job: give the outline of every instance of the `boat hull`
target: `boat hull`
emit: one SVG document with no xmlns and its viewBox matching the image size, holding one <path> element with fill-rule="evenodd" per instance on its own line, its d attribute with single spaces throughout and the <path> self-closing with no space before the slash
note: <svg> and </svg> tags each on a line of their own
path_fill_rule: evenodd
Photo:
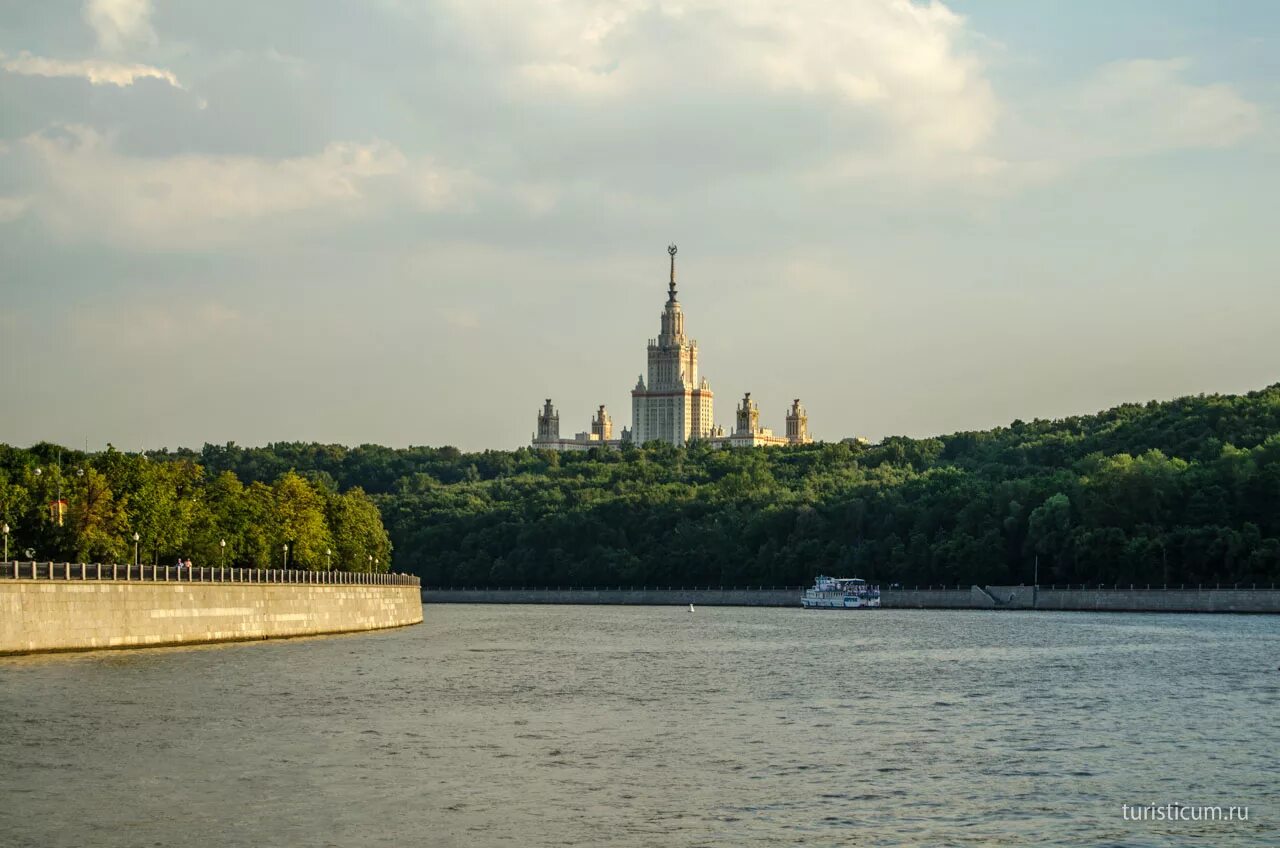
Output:
<svg viewBox="0 0 1280 848">
<path fill-rule="evenodd" d="M 878 608 L 880 604 L 880 599 L 829 593 L 807 592 L 801 598 L 802 606 L 807 609 L 861 609 Z"/>
</svg>

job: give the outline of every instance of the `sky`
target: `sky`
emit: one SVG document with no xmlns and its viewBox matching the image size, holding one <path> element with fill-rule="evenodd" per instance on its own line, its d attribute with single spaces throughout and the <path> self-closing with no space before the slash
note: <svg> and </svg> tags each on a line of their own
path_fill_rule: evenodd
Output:
<svg viewBox="0 0 1280 848">
<path fill-rule="evenodd" d="M 300 441 L 509 449 L 529 442 L 544 397 L 560 408 L 562 435 L 584 430 L 602 402 L 621 428 L 665 299 L 668 243 L 677 243 L 680 299 L 723 425 L 731 429 L 735 402 L 748 390 L 775 432 L 792 398 L 802 398 L 816 439 L 930 435 L 1096 411 L 1123 402 L 1259 388 L 1280 380 L 1280 241 L 1275 233 L 1280 182 L 1280 6 L 1270 2 L 907 2 L 903 0 L 219 0 L 0 0 L 0 442 L 126 449 Z"/>
</svg>

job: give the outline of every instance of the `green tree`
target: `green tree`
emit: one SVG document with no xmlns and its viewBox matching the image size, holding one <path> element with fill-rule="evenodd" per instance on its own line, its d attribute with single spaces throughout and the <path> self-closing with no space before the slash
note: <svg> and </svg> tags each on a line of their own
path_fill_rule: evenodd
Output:
<svg viewBox="0 0 1280 848">
<path fill-rule="evenodd" d="M 115 498 L 104 475 L 91 467 L 70 480 L 69 505 L 66 523 L 72 534 L 75 559 L 81 562 L 117 562 L 123 560 L 127 549 L 125 538 L 127 520 L 124 507 Z"/>
<path fill-rule="evenodd" d="M 356 487 L 343 494 L 331 495 L 328 500 L 328 522 L 333 538 L 333 566 L 342 570 L 355 571 L 367 571 L 375 568 L 374 559 L 378 571 L 390 571 L 391 544 L 376 505 L 361 488 Z"/>
<path fill-rule="evenodd" d="M 1031 512 L 1028 522 L 1027 544 L 1033 553 L 1043 556 L 1048 560 L 1042 564 L 1050 567 L 1050 571 L 1041 570 L 1042 577 L 1051 575 L 1056 578 L 1066 578 L 1069 573 L 1065 562 L 1071 543 L 1071 512 L 1070 501 L 1066 494 L 1059 492 L 1046 499 L 1043 504 Z"/>
<path fill-rule="evenodd" d="M 237 563 L 247 567 L 268 568 L 280 568 L 283 560 L 281 549 L 283 534 L 278 517 L 276 492 L 271 487 L 261 482 L 256 481 L 243 488 L 243 499 L 238 506 L 245 521 L 241 536 L 242 551 L 236 553 Z"/>
<path fill-rule="evenodd" d="M 332 547 L 333 543 L 326 520 L 324 498 L 314 485 L 294 472 L 286 472 L 274 484 L 274 528 L 281 547 L 287 543 L 289 547 L 289 564 L 291 568 L 308 569 L 324 569 L 326 560 L 325 550 Z"/>
<path fill-rule="evenodd" d="M 190 554 L 188 547 L 199 516 L 198 502 L 203 475 L 201 467 L 187 461 L 153 462 L 141 458 L 131 472 L 133 490 L 128 495 L 128 525 L 140 535 L 142 550 L 150 552 L 152 564 Z"/>
</svg>

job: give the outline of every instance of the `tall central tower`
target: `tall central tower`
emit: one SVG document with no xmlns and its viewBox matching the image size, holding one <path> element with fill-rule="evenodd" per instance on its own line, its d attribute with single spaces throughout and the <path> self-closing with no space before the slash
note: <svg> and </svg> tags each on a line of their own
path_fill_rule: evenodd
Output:
<svg viewBox="0 0 1280 848">
<path fill-rule="evenodd" d="M 676 245 L 669 245 L 670 271 L 668 297 L 661 316 L 659 337 L 649 340 L 647 354 L 647 385 L 642 375 L 633 391 L 633 416 L 632 439 L 637 445 L 654 439 L 681 446 L 691 439 L 712 436 L 713 396 L 706 379 L 699 380 L 697 368 L 697 342 L 686 338 L 683 312 L 677 297 L 675 273 Z"/>
</svg>

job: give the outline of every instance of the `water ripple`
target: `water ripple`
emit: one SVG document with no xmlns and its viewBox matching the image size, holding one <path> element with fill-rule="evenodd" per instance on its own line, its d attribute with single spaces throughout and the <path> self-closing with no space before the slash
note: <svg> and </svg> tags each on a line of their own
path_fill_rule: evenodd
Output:
<svg viewBox="0 0 1280 848">
<path fill-rule="evenodd" d="M 0 844 L 8 846 L 192 844 L 192 839 L 218 845 L 450 846 L 945 845 L 1278 846 L 1280 619 L 1273 617 L 1057 614 L 900 611 L 821 616 L 794 610 L 628 608 L 432 606 L 422 627 L 348 637 L 212 647 L 0 660 L 0 783 L 11 803 L 0 803 Z M 1248 804 L 1249 822 L 1135 822 L 1122 820 L 1121 804 Z"/>
</svg>

